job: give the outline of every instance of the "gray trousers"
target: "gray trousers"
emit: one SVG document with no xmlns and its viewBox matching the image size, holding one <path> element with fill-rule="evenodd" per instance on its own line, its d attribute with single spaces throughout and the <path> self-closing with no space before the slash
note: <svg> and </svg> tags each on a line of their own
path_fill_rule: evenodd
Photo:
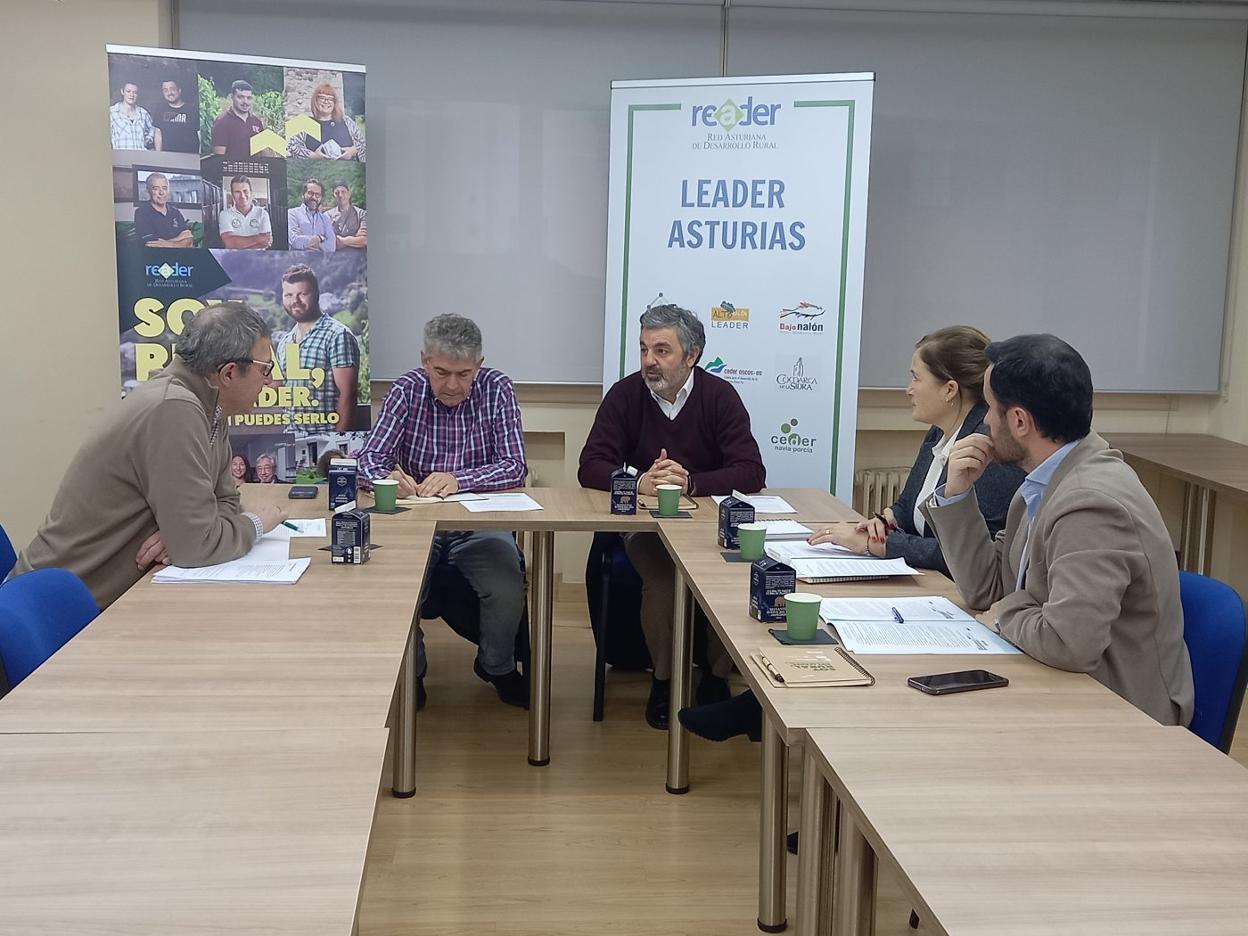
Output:
<svg viewBox="0 0 1248 936">
<path fill-rule="evenodd" d="M 672 619 L 675 597 L 675 571 L 673 561 L 657 533 L 639 532 L 626 534 L 623 538 L 626 552 L 642 582 L 641 609 L 641 624 L 653 663 L 654 679 L 666 680 L 671 678 L 672 650 Z M 713 628 L 709 628 L 707 638 L 707 661 L 712 673 L 726 679 L 732 671 L 733 661 Z"/>
<path fill-rule="evenodd" d="M 480 600 L 480 635 L 477 658 L 483 670 L 492 675 L 504 675 L 515 668 L 515 640 L 527 597 L 517 544 L 510 533 L 498 531 L 462 531 L 435 534 L 429 562 L 431 567 L 443 558 L 461 573 Z M 419 609 L 416 618 L 416 673 L 423 677 L 427 668 L 423 631 L 419 625 Z M 422 589 L 420 604 L 424 603 L 427 581 Z"/>
</svg>

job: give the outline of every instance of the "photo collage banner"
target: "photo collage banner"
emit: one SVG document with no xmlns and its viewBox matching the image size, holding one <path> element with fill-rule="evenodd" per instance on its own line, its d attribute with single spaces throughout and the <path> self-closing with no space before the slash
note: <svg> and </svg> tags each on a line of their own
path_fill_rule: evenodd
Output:
<svg viewBox="0 0 1248 936">
<path fill-rule="evenodd" d="M 229 429 L 238 479 L 262 482 L 308 480 L 325 453 L 352 454 L 362 446 L 371 423 L 368 331 L 365 73 L 362 66 L 147 48 L 108 46 L 108 66 L 122 395 L 169 364 L 184 323 L 199 310 L 218 301 L 243 300 L 272 326 L 276 387 L 264 389 L 253 412 L 232 418 Z"/>
</svg>

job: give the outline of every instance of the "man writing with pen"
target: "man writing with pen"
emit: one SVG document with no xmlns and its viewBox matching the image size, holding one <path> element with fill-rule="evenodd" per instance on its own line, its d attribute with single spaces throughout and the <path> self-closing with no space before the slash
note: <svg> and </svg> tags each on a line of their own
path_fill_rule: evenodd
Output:
<svg viewBox="0 0 1248 936">
<path fill-rule="evenodd" d="M 524 485 L 527 473 L 522 423 L 512 381 L 500 371 L 483 366 L 482 335 L 476 323 L 462 316 L 447 313 L 431 319 L 425 327 L 421 366 L 397 378 L 384 400 L 380 416 L 358 458 L 359 475 L 364 482 L 385 478 L 398 480 L 398 497 L 439 497 L 463 491 L 495 491 Z M 480 642 L 474 673 L 493 686 L 504 703 L 528 708 L 528 679 L 514 666 L 515 639 L 527 596 L 518 547 L 511 533 L 496 531 L 439 532 L 435 537 L 430 564 L 446 561 L 461 573 L 480 599 Z M 427 665 L 423 637 L 417 621 L 418 705 L 424 697 L 423 681 Z"/>
</svg>

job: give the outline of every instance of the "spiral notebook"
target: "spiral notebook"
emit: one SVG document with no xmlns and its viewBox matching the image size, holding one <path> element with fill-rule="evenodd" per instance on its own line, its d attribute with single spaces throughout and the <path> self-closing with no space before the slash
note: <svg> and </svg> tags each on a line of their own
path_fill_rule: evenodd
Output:
<svg viewBox="0 0 1248 936">
<path fill-rule="evenodd" d="M 750 654 L 750 659 L 773 686 L 789 688 L 851 686 L 873 686 L 876 679 L 839 646 L 820 645 L 808 647 L 767 647 Z"/>
</svg>

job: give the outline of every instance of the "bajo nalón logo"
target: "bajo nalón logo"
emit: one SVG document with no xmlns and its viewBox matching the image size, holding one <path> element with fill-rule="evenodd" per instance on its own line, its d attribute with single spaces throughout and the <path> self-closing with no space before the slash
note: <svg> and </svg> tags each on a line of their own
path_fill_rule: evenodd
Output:
<svg viewBox="0 0 1248 936">
<path fill-rule="evenodd" d="M 782 332 L 797 332 L 818 333 L 824 330 L 823 324 L 814 320 L 824 315 L 826 310 L 822 306 L 806 301 L 801 301 L 791 308 L 782 308 L 779 319 L 779 327 Z"/>
</svg>

